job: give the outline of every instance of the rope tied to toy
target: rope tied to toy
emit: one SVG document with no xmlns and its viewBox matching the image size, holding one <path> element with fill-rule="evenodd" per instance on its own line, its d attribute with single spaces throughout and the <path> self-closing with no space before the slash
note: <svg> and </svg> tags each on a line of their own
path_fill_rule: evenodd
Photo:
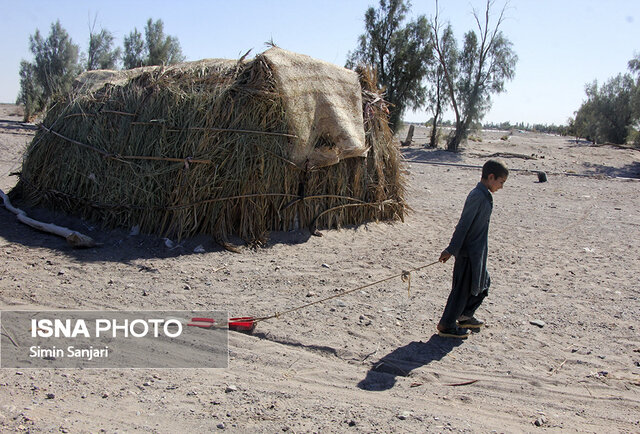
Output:
<svg viewBox="0 0 640 434">
<path fill-rule="evenodd" d="M 328 297 L 301 305 L 281 312 L 277 311 L 273 314 L 268 316 L 253 319 L 254 324 L 255 323 L 275 318 L 279 318 L 283 315 L 312 306 L 313 305 L 322 303 L 351 293 L 360 290 L 400 277 L 402 281 L 408 283 L 408 293 L 410 297 L 411 280 L 410 278 L 412 273 L 434 265 L 441 261 L 436 261 L 431 263 L 417 267 L 408 270 L 404 270 L 400 273 L 390 276 L 380 280 L 338 293 Z"/>
</svg>

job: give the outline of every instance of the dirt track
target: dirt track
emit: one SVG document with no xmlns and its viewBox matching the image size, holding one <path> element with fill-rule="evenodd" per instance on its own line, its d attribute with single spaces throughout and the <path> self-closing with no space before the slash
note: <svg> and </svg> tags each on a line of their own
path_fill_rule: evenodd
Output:
<svg viewBox="0 0 640 434">
<path fill-rule="evenodd" d="M 239 432 L 316 431 L 395 432 L 520 432 L 525 431 L 640 432 L 640 282 L 640 181 L 619 178 L 640 178 L 640 152 L 571 142 L 567 138 L 517 132 L 501 141 L 505 133 L 482 133 L 482 142 L 471 142 L 460 155 L 424 148 L 427 132 L 419 128 L 411 146 L 402 149 L 408 162 L 410 214 L 404 223 L 363 225 L 310 237 L 307 231 L 273 234 L 268 248 L 229 253 L 205 237 L 193 238 L 170 250 L 161 239 L 143 235 L 129 236 L 129 230 L 102 230 L 95 225 L 33 209 L 30 215 L 85 231 L 104 244 L 96 249 L 73 250 L 60 239 L 19 224 L 7 210 L 0 208 L 0 310 L 27 309 L 229 310 L 230 315 L 267 315 L 435 261 L 448 242 L 466 195 L 479 179 L 479 170 L 458 165 L 477 166 L 498 152 L 514 170 L 504 189 L 496 194 L 490 237 L 491 294 L 478 313 L 489 325 L 463 343 L 442 339 L 433 334 L 450 286 L 451 262 L 411 274 L 411 296 L 400 278 L 260 324 L 253 335 L 229 333 L 230 365 L 227 370 L 57 370 L 5 369 L 0 372 L 0 425 L 2 431 L 63 432 L 129 431 L 188 432 L 222 429 Z M 19 170 L 21 154 L 33 131 L 21 124 L 13 106 L 0 104 L 0 187 L 5 191 L 16 183 L 10 172 Z M 538 183 L 535 170 L 547 171 L 549 182 Z M 543 328 L 530 323 L 532 319 L 544 321 Z M 193 253 L 199 244 L 206 252 Z"/>
</svg>

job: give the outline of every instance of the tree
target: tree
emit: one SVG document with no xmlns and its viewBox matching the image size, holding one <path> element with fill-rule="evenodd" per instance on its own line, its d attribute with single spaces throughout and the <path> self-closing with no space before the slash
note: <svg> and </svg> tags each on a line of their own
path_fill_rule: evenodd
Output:
<svg viewBox="0 0 640 434">
<path fill-rule="evenodd" d="M 134 28 L 134 30 L 124 37 L 123 43 L 124 47 L 123 62 L 124 69 L 130 69 L 143 66 L 144 62 L 144 44 L 141 33 Z"/>
<path fill-rule="evenodd" d="M 458 50 L 457 45 L 453 39 L 450 24 L 442 29 L 437 12 L 431 22 L 431 32 L 436 57 L 442 68 L 446 86 L 455 118 L 455 129 L 448 139 L 447 149 L 457 151 L 461 142 L 466 139 L 473 124 L 479 122 L 491 105 L 491 94 L 503 92 L 505 81 L 514 78 L 517 57 L 511 48 L 512 44 L 500 31 L 500 27 L 504 20 L 505 6 L 500 13 L 494 27 L 490 26 L 492 0 L 487 0 L 485 12 L 482 19 L 475 9 L 473 13 L 478 30 L 465 32 L 462 50 Z"/>
<path fill-rule="evenodd" d="M 625 144 L 633 121 L 633 113 L 632 102 L 635 89 L 635 84 L 633 78 L 630 74 L 617 74 L 619 75 L 608 80 L 603 86 L 599 86 L 596 80 L 585 88 L 587 99 L 576 113 L 574 124 L 577 135 L 597 143 L 609 143 Z"/>
<path fill-rule="evenodd" d="M 120 48 L 112 48 L 114 38 L 111 32 L 103 29 L 98 33 L 94 33 L 93 29 L 90 30 L 89 45 L 87 57 L 87 70 L 104 69 L 116 69 L 117 63 L 121 55 L 121 51 Z"/>
<path fill-rule="evenodd" d="M 444 109 L 450 100 L 449 95 L 446 89 L 446 83 L 443 66 L 438 62 L 434 62 L 429 67 L 427 75 L 427 80 L 429 84 L 428 93 L 428 98 L 433 116 L 431 127 L 430 146 L 437 147 L 438 135 L 437 131 L 439 121 Z M 446 53 L 446 57 L 450 70 L 456 70 L 457 55 L 454 36 L 450 24 L 443 32 L 441 44 L 441 50 Z"/>
<path fill-rule="evenodd" d="M 446 103 L 447 97 L 444 87 L 444 75 L 443 70 L 440 65 L 436 65 L 428 74 L 428 81 L 432 84 L 428 91 L 428 98 L 433 115 L 431 123 L 430 147 L 437 147 L 438 137 L 437 130 L 439 121 L 443 111 L 443 107 Z"/>
<path fill-rule="evenodd" d="M 637 125 L 640 120 L 640 54 L 637 54 L 633 59 L 628 62 L 628 67 L 631 72 L 636 75 L 636 80 L 632 91 L 631 104 L 633 119 L 635 128 L 638 129 L 638 125 Z"/>
<path fill-rule="evenodd" d="M 20 70 L 21 88 L 17 102 L 25 105 L 25 119 L 29 119 L 36 113 L 47 108 L 50 103 L 58 96 L 69 92 L 72 86 L 73 80 L 81 70 L 78 61 L 79 47 L 73 43 L 67 32 L 63 29 L 58 20 L 51 25 L 50 33 L 47 39 L 43 39 L 38 29 L 30 38 L 30 50 L 34 56 L 34 63 L 22 61 Z"/>
<path fill-rule="evenodd" d="M 24 120 L 27 121 L 31 119 L 35 114 L 42 109 L 42 100 L 43 90 L 36 78 L 35 69 L 35 65 L 22 59 L 20 66 L 20 90 L 16 103 L 24 105 Z"/>
<path fill-rule="evenodd" d="M 169 65 L 181 62 L 184 60 L 179 42 L 175 37 L 164 35 L 164 26 L 162 20 L 158 20 L 154 23 L 150 17 L 145 28 L 145 34 L 147 54 L 145 61 L 145 65 L 160 65 L 165 64 Z"/>
<path fill-rule="evenodd" d="M 379 83 L 385 90 L 385 98 L 391 105 L 390 124 L 393 128 L 398 124 L 403 113 L 408 107 L 418 108 L 424 104 L 427 92 L 423 80 L 427 73 L 427 69 L 433 58 L 430 43 L 428 22 L 424 16 L 404 24 L 411 3 L 405 0 L 380 0 L 378 10 L 371 7 L 365 12 L 365 33 L 359 37 L 359 47 L 348 54 L 347 67 L 354 68 L 361 63 L 373 66 L 376 70 Z"/>
<path fill-rule="evenodd" d="M 179 41 L 176 37 L 168 36 L 164 35 L 164 25 L 161 19 L 154 22 L 150 17 L 145 27 L 145 37 L 143 41 L 141 33 L 136 29 L 124 38 L 124 47 L 123 64 L 125 69 L 129 69 L 141 66 L 162 65 L 168 65 L 183 62 L 185 58 L 182 53 Z"/>
<path fill-rule="evenodd" d="M 628 69 L 633 73 L 640 74 L 640 54 L 636 54 L 633 59 L 631 59 L 628 63 Z"/>
</svg>

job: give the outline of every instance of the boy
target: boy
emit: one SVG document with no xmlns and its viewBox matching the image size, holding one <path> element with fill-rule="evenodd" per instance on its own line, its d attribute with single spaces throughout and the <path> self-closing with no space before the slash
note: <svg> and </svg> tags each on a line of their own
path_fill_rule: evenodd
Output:
<svg viewBox="0 0 640 434">
<path fill-rule="evenodd" d="M 452 283 L 452 289 L 437 329 L 439 336 L 464 339 L 469 336 L 468 328 L 481 328 L 484 323 L 474 317 L 474 313 L 488 293 L 490 278 L 486 268 L 488 248 L 488 232 L 493 203 L 492 194 L 501 189 L 508 177 L 508 170 L 504 164 L 495 160 L 489 160 L 483 165 L 481 180 L 469 194 L 449 245 L 440 255 L 439 261 L 444 263 L 453 255 L 455 260 Z"/>
</svg>

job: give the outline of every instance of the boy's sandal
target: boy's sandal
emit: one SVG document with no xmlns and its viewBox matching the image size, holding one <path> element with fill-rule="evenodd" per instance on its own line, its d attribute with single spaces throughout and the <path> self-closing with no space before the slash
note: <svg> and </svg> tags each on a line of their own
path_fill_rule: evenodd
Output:
<svg viewBox="0 0 640 434">
<path fill-rule="evenodd" d="M 478 319 L 474 317 L 470 317 L 472 318 L 467 318 L 462 320 L 458 320 L 458 325 L 459 327 L 468 328 L 480 328 L 484 326 L 484 321 Z"/>
<path fill-rule="evenodd" d="M 452 338 L 465 339 L 469 336 L 469 332 L 465 329 L 458 327 L 453 328 L 437 329 L 439 336 L 443 337 Z"/>
</svg>

